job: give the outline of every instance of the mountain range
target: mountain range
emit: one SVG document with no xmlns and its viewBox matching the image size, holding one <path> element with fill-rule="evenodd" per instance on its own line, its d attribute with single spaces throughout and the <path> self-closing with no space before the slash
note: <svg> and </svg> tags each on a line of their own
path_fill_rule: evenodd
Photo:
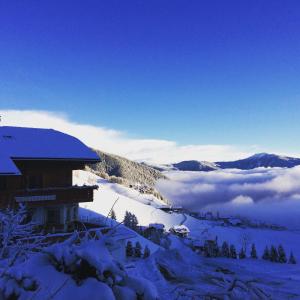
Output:
<svg viewBox="0 0 300 300">
<path fill-rule="evenodd" d="M 226 161 L 212 162 L 192 160 L 184 161 L 172 164 L 156 166 L 151 166 L 154 168 L 161 171 L 168 170 L 193 171 L 212 171 L 220 169 L 233 169 L 248 170 L 260 167 L 264 167 L 266 168 L 270 167 L 291 168 L 300 165 L 300 158 L 296 158 L 266 153 L 259 153 L 254 155 L 247 158 L 233 161 Z"/>
</svg>

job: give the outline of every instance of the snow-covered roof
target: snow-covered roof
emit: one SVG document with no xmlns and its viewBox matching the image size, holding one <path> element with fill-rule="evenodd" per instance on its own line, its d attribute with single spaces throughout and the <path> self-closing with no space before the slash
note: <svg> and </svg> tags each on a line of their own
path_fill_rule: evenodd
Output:
<svg viewBox="0 0 300 300">
<path fill-rule="evenodd" d="M 99 156 L 98 155 L 78 139 L 70 135 L 51 129 L 30 128 L 18 127 L 0 126 L 0 175 L 20 175 L 20 172 L 14 162 L 17 160 L 39 160 L 43 159 L 52 160 L 68 160 L 93 161 L 99 161 Z"/>
<path fill-rule="evenodd" d="M 187 226 L 183 225 L 175 225 L 172 227 L 174 231 L 179 232 L 190 232 L 190 231 Z"/>
</svg>

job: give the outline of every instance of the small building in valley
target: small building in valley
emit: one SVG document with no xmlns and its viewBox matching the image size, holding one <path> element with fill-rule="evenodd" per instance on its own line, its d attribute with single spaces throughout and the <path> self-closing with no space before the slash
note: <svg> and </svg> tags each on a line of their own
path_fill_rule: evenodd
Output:
<svg viewBox="0 0 300 300">
<path fill-rule="evenodd" d="M 1 126 L 0 129 L 0 209 L 10 208 L 15 209 L 20 203 L 26 205 L 32 220 L 45 229 L 58 231 L 62 230 L 66 231 L 71 224 L 78 219 L 78 204 L 81 202 L 93 202 L 93 192 L 96 186 L 74 186 L 72 183 L 72 174 L 73 170 L 84 169 L 86 164 L 95 163 L 101 160 L 97 154 L 75 137 L 66 134 L 52 129 L 29 128 Z"/>
<path fill-rule="evenodd" d="M 169 231 L 170 231 L 170 233 L 174 234 L 180 237 L 184 237 L 182 238 L 188 237 L 188 236 L 190 232 L 189 228 L 187 226 L 183 225 L 174 225 L 176 226 L 172 226 Z"/>
</svg>

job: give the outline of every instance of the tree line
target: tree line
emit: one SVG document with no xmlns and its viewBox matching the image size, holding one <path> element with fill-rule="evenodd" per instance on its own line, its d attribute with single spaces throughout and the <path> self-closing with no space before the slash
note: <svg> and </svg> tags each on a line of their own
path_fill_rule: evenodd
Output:
<svg viewBox="0 0 300 300">
<path fill-rule="evenodd" d="M 243 246 L 237 254 L 236 247 L 232 244 L 228 244 L 225 240 L 220 248 L 219 246 L 217 240 L 214 241 L 205 241 L 204 245 L 203 250 L 204 255 L 208 257 L 223 257 L 235 259 L 240 258 L 238 259 L 243 259 L 247 258 L 246 250 Z M 290 254 L 288 260 L 285 251 L 282 245 L 279 245 L 277 249 L 273 244 L 270 249 L 266 247 L 262 256 L 262 259 L 267 260 L 273 262 L 282 263 L 297 264 L 296 260 L 292 251 Z M 258 257 L 255 244 L 252 242 L 250 254 L 250 258 L 254 259 L 258 259 Z"/>
<path fill-rule="evenodd" d="M 126 255 L 127 257 L 144 258 L 144 259 L 150 256 L 150 250 L 147 245 L 145 246 L 144 251 L 142 251 L 142 247 L 140 243 L 137 241 L 134 247 L 131 241 L 128 241 L 126 247 Z"/>
</svg>

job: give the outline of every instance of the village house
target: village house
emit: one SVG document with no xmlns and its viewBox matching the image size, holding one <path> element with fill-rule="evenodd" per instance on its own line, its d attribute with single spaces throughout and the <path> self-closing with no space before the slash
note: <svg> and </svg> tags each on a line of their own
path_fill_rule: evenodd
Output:
<svg viewBox="0 0 300 300">
<path fill-rule="evenodd" d="M 16 127 L 0 126 L 0 209 L 12 208 L 13 209 L 17 208 L 19 204 L 25 204 L 28 209 L 31 219 L 45 229 L 55 231 L 61 230 L 66 231 L 78 218 L 78 206 L 80 202 L 93 202 L 93 192 L 96 186 L 74 186 L 72 183 L 72 176 L 73 170 L 84 169 L 86 164 L 95 163 L 100 160 L 99 156 L 75 137 L 63 133 L 52 129 L 44 129 Z"/>
<path fill-rule="evenodd" d="M 187 226 L 183 225 L 175 225 L 171 227 L 169 231 L 170 231 L 170 233 L 174 234 L 180 237 L 184 238 L 188 237 L 188 236 L 190 232 L 189 228 Z"/>
</svg>

